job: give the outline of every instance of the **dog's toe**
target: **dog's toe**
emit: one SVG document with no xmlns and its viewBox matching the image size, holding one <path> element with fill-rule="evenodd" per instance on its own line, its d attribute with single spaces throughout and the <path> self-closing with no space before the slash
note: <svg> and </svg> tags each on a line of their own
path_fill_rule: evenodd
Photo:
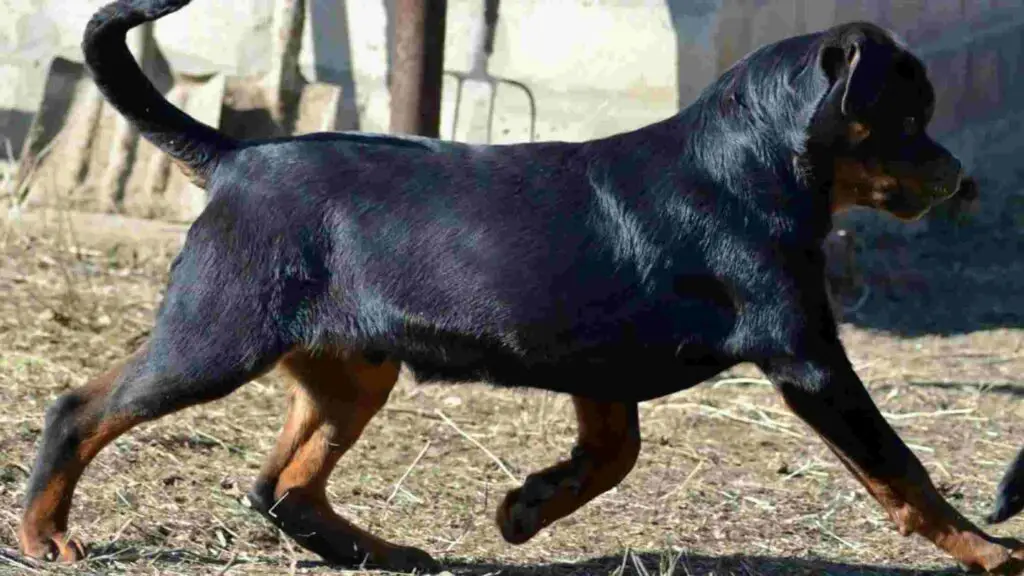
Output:
<svg viewBox="0 0 1024 576">
<path fill-rule="evenodd" d="M 80 561 L 86 557 L 86 548 L 83 542 L 75 538 L 69 538 L 65 540 L 63 538 L 56 543 L 60 551 L 60 556 L 62 561 L 70 563 Z"/>
<path fill-rule="evenodd" d="M 542 521 L 540 513 L 540 505 L 543 499 L 531 498 L 525 487 L 510 491 L 497 510 L 496 522 L 503 539 L 512 544 L 521 544 L 533 537 L 542 527 Z"/>
<path fill-rule="evenodd" d="M 80 540 L 73 538 L 67 538 L 61 533 L 57 533 L 50 536 L 23 542 L 23 550 L 25 555 L 32 558 L 49 562 L 61 561 L 67 563 L 73 563 L 86 558 L 86 547 Z"/>
</svg>

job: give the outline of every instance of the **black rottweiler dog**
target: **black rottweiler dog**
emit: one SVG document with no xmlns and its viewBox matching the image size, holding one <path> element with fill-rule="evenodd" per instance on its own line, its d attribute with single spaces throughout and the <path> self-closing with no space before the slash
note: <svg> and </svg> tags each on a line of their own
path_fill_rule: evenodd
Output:
<svg viewBox="0 0 1024 576">
<path fill-rule="evenodd" d="M 332 511 L 324 493 L 328 474 L 388 398 L 403 362 L 423 381 L 486 381 L 500 386 L 540 388 L 574 395 L 580 438 L 570 458 L 532 476 L 500 504 L 496 518 L 505 540 L 520 543 L 615 485 L 631 470 L 641 446 L 636 403 L 691 387 L 740 362 L 753 362 L 771 378 L 790 407 L 811 426 L 887 511 L 902 532 L 924 535 L 965 565 L 994 570 L 1017 569 L 1016 543 L 993 540 L 956 511 L 935 490 L 924 468 L 878 411 L 847 358 L 828 304 L 821 247 L 835 210 L 852 205 L 872 206 L 910 220 L 956 192 L 961 181 L 961 163 L 925 134 L 935 99 L 923 65 L 883 29 L 862 22 L 768 44 L 739 61 L 680 114 L 634 131 L 588 142 L 479 146 L 417 138 L 343 132 L 239 143 L 170 106 L 143 75 L 124 43 L 127 30 L 182 8 L 190 0 L 123 0 L 102 8 L 87 25 L 83 43 L 87 64 L 104 96 L 152 142 L 172 157 L 211 197 L 176 259 L 152 336 L 128 361 L 58 399 L 48 411 L 19 534 L 26 554 L 78 559 L 85 549 L 66 534 L 72 492 L 83 470 L 102 447 L 132 427 L 193 405 L 216 400 L 280 364 L 297 378 L 287 423 L 250 496 L 256 508 L 303 546 L 336 563 L 406 569 L 436 566 L 427 553 L 383 541 L 355 527 Z"/>
</svg>

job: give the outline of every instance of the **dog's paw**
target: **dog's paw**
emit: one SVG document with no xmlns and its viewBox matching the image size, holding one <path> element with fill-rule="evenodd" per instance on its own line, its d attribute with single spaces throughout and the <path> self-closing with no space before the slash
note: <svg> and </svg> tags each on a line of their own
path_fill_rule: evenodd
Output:
<svg viewBox="0 0 1024 576">
<path fill-rule="evenodd" d="M 405 546 L 396 546 L 387 551 L 384 557 L 375 558 L 375 563 L 391 571 L 403 573 L 438 573 L 441 569 L 441 564 L 434 559 L 430 554 L 418 548 Z"/>
<path fill-rule="evenodd" d="M 1012 538 L 1001 538 L 997 540 L 1001 545 L 1005 547 L 1007 554 L 1005 558 L 999 558 L 990 566 L 986 568 L 988 572 L 994 574 L 1019 576 L 1024 574 L 1024 543 Z"/>
<path fill-rule="evenodd" d="M 542 514 L 543 504 L 555 495 L 559 487 L 549 482 L 541 475 L 535 475 L 527 478 L 522 487 L 510 491 L 497 509 L 496 522 L 503 538 L 511 544 L 520 544 L 527 541 L 538 533 L 546 524 L 545 519 Z"/>
<path fill-rule="evenodd" d="M 425 551 L 412 546 L 400 546 L 390 544 L 372 551 L 369 558 L 359 560 L 353 559 L 337 559 L 332 563 L 339 567 L 352 568 L 367 568 L 403 574 L 435 574 L 441 571 L 441 565 Z"/>
<path fill-rule="evenodd" d="M 972 556 L 967 562 L 961 561 L 961 567 L 971 573 L 979 573 L 1005 575 L 1024 575 L 1024 548 L 1021 542 L 1012 538 L 1000 538 L 984 537 L 984 541 L 976 544 L 971 548 Z"/>
<path fill-rule="evenodd" d="M 435 573 L 440 571 L 441 565 L 428 553 L 412 546 L 402 546 L 380 541 L 368 546 L 359 546 L 350 541 L 345 543 L 320 541 L 315 546 L 308 546 L 309 541 L 296 540 L 303 546 L 316 553 L 331 566 L 340 569 L 368 569 L 399 573 Z"/>
<path fill-rule="evenodd" d="M 57 532 L 49 535 L 43 535 L 32 537 L 28 537 L 23 534 L 21 538 L 22 552 L 28 557 L 49 562 L 60 560 L 67 563 L 73 563 L 86 558 L 86 547 L 81 541 L 75 538 L 67 538 L 64 533 Z"/>
</svg>

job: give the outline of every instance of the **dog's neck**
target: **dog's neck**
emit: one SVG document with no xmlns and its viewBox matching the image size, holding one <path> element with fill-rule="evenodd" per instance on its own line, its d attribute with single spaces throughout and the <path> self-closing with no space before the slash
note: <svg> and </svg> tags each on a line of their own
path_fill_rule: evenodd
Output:
<svg viewBox="0 0 1024 576">
<path fill-rule="evenodd" d="M 830 86 L 818 64 L 817 55 L 822 34 L 809 34 L 771 44 L 750 54 L 736 63 L 703 91 L 696 101 L 669 120 L 673 130 L 687 136 L 684 143 L 688 154 L 715 174 L 740 178 L 752 168 L 768 169 L 782 177 L 793 168 L 792 157 L 804 154 L 808 128 L 819 104 Z"/>
<path fill-rule="evenodd" d="M 815 183 L 815 176 L 809 168 L 808 131 L 815 114 L 829 89 L 829 82 L 819 66 L 817 57 L 821 34 L 811 34 L 790 39 L 767 46 L 739 61 L 701 94 L 694 103 L 663 123 L 663 128 L 675 135 L 688 166 L 705 166 L 706 178 L 718 184 L 717 188 L 745 194 L 747 199 L 767 211 L 776 205 L 784 204 L 804 212 L 828 211 L 828 196 Z"/>
</svg>

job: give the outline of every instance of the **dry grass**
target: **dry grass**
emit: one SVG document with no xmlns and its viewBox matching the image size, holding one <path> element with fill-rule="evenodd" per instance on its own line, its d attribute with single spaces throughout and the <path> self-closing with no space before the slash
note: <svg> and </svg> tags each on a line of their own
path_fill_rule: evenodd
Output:
<svg viewBox="0 0 1024 576">
<path fill-rule="evenodd" d="M 949 559 L 921 539 L 901 539 L 876 504 L 751 369 L 743 367 L 719 382 L 642 405 L 644 449 L 635 471 L 617 488 L 519 548 L 504 544 L 492 523 L 493 509 L 513 480 L 567 455 L 576 432 L 568 399 L 551 394 L 492 390 L 483 385 L 419 386 L 405 381 L 335 473 L 329 492 L 339 512 L 385 537 L 421 547 L 447 560 L 455 574 L 659 574 L 673 571 L 680 574 L 901 574 L 955 572 Z M 74 569 L 29 564 L 16 553 L 15 529 L 26 477 L 47 403 L 127 353 L 148 329 L 179 234 L 169 229 L 131 228 L 130 235 L 111 229 L 118 219 L 91 220 L 88 231 L 68 226 L 65 218 L 35 218 L 30 222 L 0 227 L 0 531 L 0 573 L 135 574 L 242 574 L 333 573 L 246 507 L 244 496 L 283 419 L 283 385 L 276 373 L 251 384 L 224 401 L 192 409 L 132 431 L 101 453 L 82 481 L 73 510 L 73 530 L 94 545 L 94 557 Z M 1021 438 L 1020 375 L 1024 370 L 1024 330 L 999 329 L 952 337 L 897 338 L 844 326 L 843 337 L 873 396 L 958 508 L 975 520 L 984 513 L 1004 464 L 1011 458 Z M 999 534 L 1024 534 L 1023 519 L 997 528 Z"/>
</svg>

